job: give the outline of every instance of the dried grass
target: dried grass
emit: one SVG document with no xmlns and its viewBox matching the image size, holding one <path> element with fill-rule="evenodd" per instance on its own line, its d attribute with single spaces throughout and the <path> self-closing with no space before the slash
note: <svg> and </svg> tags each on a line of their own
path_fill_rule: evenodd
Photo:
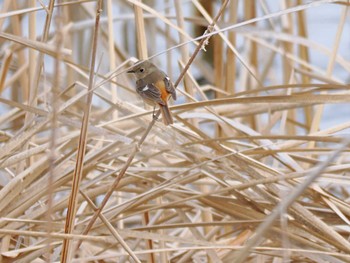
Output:
<svg viewBox="0 0 350 263">
<path fill-rule="evenodd" d="M 276 12 L 270 11 L 271 3 L 266 1 L 143 1 L 139 0 L 75 1 L 21 1 L 3 0 L 0 17 L 1 64 L 0 69 L 0 215 L 0 262 L 305 262 L 350 262 L 349 221 L 349 139 L 346 133 L 350 128 L 349 116 L 340 116 L 350 101 L 349 87 L 346 77 L 350 71 L 350 63 L 340 51 L 343 46 L 349 1 L 314 1 L 305 4 L 301 1 L 274 1 Z M 124 73 L 134 58 L 150 58 L 167 71 L 177 86 L 179 100 L 171 108 L 177 123 L 168 127 L 152 118 L 152 109 L 145 108 L 134 90 L 134 79 Z M 334 35 L 326 36 L 332 40 L 332 49 L 311 38 L 308 31 L 310 18 L 320 6 L 338 7 L 339 19 Z M 311 57 L 316 54 L 326 59 L 324 65 Z M 195 36 L 193 28 L 201 30 L 203 36 Z M 99 14 L 98 3 L 103 3 L 101 20 Z"/>
</svg>

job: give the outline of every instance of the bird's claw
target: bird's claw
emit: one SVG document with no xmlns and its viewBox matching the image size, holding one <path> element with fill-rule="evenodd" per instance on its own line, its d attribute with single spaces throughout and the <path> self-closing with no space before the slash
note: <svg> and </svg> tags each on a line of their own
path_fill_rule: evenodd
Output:
<svg viewBox="0 0 350 263">
<path fill-rule="evenodd" d="M 152 116 L 154 121 L 157 121 L 159 118 L 156 113 L 153 113 Z"/>
</svg>

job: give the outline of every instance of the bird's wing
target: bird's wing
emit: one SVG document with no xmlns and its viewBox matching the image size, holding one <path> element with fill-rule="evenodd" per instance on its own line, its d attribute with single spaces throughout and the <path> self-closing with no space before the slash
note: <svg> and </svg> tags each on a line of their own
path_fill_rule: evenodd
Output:
<svg viewBox="0 0 350 263">
<path fill-rule="evenodd" d="M 152 83 L 146 84 L 142 81 L 138 81 L 137 84 L 136 90 L 139 95 L 144 99 L 148 101 L 154 102 L 158 103 L 162 105 L 165 105 L 165 103 L 162 99 L 161 97 L 161 93 Z"/>
</svg>

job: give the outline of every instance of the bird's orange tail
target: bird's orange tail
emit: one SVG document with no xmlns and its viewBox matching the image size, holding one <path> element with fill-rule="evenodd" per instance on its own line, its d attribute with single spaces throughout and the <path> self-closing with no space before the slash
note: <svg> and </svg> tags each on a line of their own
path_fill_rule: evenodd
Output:
<svg viewBox="0 0 350 263">
<path fill-rule="evenodd" d="M 167 105 L 159 105 L 160 107 L 161 112 L 162 116 L 163 122 L 165 125 L 173 124 L 173 120 L 172 115 Z"/>
</svg>

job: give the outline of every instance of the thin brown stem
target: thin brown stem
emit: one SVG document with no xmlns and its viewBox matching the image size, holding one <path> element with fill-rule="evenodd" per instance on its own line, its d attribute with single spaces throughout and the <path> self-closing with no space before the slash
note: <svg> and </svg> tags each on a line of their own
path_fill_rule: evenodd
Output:
<svg viewBox="0 0 350 263">
<path fill-rule="evenodd" d="M 90 113 L 91 105 L 93 94 L 91 91 L 94 86 L 94 73 L 98 38 L 99 26 L 100 17 L 102 10 L 101 11 L 103 1 L 99 0 L 97 4 L 96 17 L 93 38 L 93 42 L 91 59 L 89 79 L 88 90 L 89 92 L 87 98 L 86 106 L 83 118 L 80 137 L 79 136 L 78 152 L 76 162 L 75 170 L 73 176 L 73 181 L 71 194 L 69 199 L 67 215 L 65 225 L 65 233 L 69 234 L 73 232 L 76 212 L 77 202 L 77 197 L 84 167 L 84 160 L 86 148 L 87 138 L 87 131 Z M 71 240 L 65 239 L 63 243 L 62 254 L 61 262 L 69 262 L 72 247 L 71 244 Z"/>
</svg>

